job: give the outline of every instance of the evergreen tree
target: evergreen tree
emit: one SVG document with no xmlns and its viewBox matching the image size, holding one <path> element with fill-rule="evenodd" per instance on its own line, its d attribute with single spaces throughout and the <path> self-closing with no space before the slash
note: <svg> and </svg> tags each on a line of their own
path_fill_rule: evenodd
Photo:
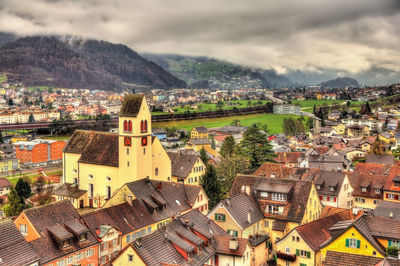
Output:
<svg viewBox="0 0 400 266">
<path fill-rule="evenodd" d="M 30 184 L 26 181 L 25 181 L 21 178 L 20 177 L 16 184 L 15 189 L 18 195 L 21 199 L 26 199 L 30 197 L 31 193 L 31 189 Z"/>
<path fill-rule="evenodd" d="M 222 195 L 227 195 L 237 174 L 245 174 L 249 173 L 250 164 L 248 160 L 242 156 L 233 154 L 230 156 L 221 158 L 220 163 L 216 167 L 217 174 L 219 182 L 221 186 Z"/>
<path fill-rule="evenodd" d="M 366 107 L 365 105 L 367 113 L 370 114 L 371 114 L 372 110 L 368 101 L 367 100 Z"/>
<path fill-rule="evenodd" d="M 208 162 L 208 157 L 207 153 L 204 148 L 203 146 L 199 153 L 200 158 L 207 166 Z"/>
<path fill-rule="evenodd" d="M 14 104 L 13 100 L 10 98 L 8 101 L 8 105 L 11 106 L 15 105 Z"/>
<path fill-rule="evenodd" d="M 35 122 L 35 120 L 33 114 L 32 113 L 29 115 L 28 122 L 31 123 Z"/>
<path fill-rule="evenodd" d="M 248 159 L 250 163 L 250 169 L 253 171 L 266 162 L 274 162 L 274 158 L 277 155 L 273 152 L 272 147 L 264 133 L 260 131 L 256 124 L 251 125 L 244 134 L 244 138 L 237 146 L 236 150 L 237 154 L 241 155 Z"/>
<path fill-rule="evenodd" d="M 215 150 L 216 148 L 216 144 L 214 136 L 212 136 L 211 143 L 211 148 Z"/>
<path fill-rule="evenodd" d="M 222 144 L 220 152 L 221 156 L 224 158 L 230 157 L 234 153 L 235 147 L 236 144 L 234 139 L 233 136 L 230 136 L 226 137 Z"/>
<path fill-rule="evenodd" d="M 213 165 L 209 164 L 208 164 L 204 175 L 201 179 L 201 184 L 205 192 L 209 199 L 209 204 L 208 202 L 209 209 L 211 209 L 222 200 L 221 194 L 221 187 L 219 182 L 218 181 L 215 167 Z"/>
<path fill-rule="evenodd" d="M 316 105 L 314 103 L 313 110 L 313 114 L 316 115 L 317 114 L 316 109 Z"/>
<path fill-rule="evenodd" d="M 2 133 L 0 130 L 0 143 L 4 143 L 3 136 L 2 137 Z"/>
<path fill-rule="evenodd" d="M 12 187 L 11 188 L 10 192 L 8 195 L 8 203 L 5 207 L 4 205 L 4 212 L 7 217 L 14 216 L 18 215 L 25 207 L 24 201 L 18 195 L 16 190 Z"/>
</svg>

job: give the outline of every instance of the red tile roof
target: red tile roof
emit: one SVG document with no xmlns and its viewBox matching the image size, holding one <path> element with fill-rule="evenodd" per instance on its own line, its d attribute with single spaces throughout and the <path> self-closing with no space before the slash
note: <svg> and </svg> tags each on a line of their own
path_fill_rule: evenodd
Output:
<svg viewBox="0 0 400 266">
<path fill-rule="evenodd" d="M 355 167 L 355 168 L 354 172 L 365 173 L 369 173 L 373 174 L 382 175 L 387 174 L 391 167 L 390 165 L 386 164 L 365 163 L 364 163 L 357 163 Z"/>
<path fill-rule="evenodd" d="M 274 160 L 280 163 L 298 163 L 304 155 L 304 153 L 300 152 L 277 152 L 276 154 L 278 155 L 276 159 Z"/>
<path fill-rule="evenodd" d="M 238 246 L 236 250 L 233 250 L 229 249 L 229 242 L 231 238 L 230 236 L 215 235 L 214 237 L 216 242 L 216 253 L 234 256 L 243 256 L 247 246 L 248 242 L 248 240 L 243 238 L 239 238 L 237 239 L 238 243 Z"/>
</svg>

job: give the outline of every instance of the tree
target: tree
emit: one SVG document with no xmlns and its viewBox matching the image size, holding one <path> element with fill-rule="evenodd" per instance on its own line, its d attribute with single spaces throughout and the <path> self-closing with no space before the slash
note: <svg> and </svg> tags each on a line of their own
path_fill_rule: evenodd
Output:
<svg viewBox="0 0 400 266">
<path fill-rule="evenodd" d="M 244 134 L 244 138 L 237 146 L 236 153 L 243 156 L 249 160 L 251 170 L 255 170 L 265 162 L 274 162 L 274 158 L 277 155 L 272 151 L 272 146 L 267 139 L 266 134 L 259 129 L 256 124 L 251 125 Z"/>
<path fill-rule="evenodd" d="M 226 137 L 222 144 L 220 152 L 221 156 L 225 158 L 229 157 L 234 154 L 236 144 L 234 139 L 233 136 L 229 136 L 227 137 Z"/>
<path fill-rule="evenodd" d="M 4 143 L 3 136 L 2 137 L 2 133 L 0 130 L 0 143 Z"/>
<path fill-rule="evenodd" d="M 208 162 L 208 157 L 207 153 L 204 148 L 203 146 L 199 153 L 200 158 L 207 166 Z"/>
<path fill-rule="evenodd" d="M 283 121 L 282 128 L 285 134 L 291 136 L 299 134 L 305 133 L 305 127 L 301 119 L 297 119 L 297 120 L 293 118 L 285 118 Z"/>
<path fill-rule="evenodd" d="M 222 195 L 226 195 L 229 191 L 235 178 L 237 174 L 244 174 L 249 173 L 250 164 L 248 160 L 242 156 L 233 154 L 233 155 L 228 157 L 222 158 L 220 162 L 216 168 L 218 179 L 221 185 Z"/>
<path fill-rule="evenodd" d="M 8 101 L 8 105 L 11 106 L 15 105 L 14 104 L 13 100 L 10 98 Z"/>
<path fill-rule="evenodd" d="M 29 115 L 28 122 L 30 123 L 34 123 L 35 121 L 33 114 L 32 113 Z"/>
<path fill-rule="evenodd" d="M 171 137 L 175 136 L 177 129 L 176 127 L 169 127 L 165 128 L 165 129 L 167 137 Z"/>
<path fill-rule="evenodd" d="M 230 125 L 233 126 L 240 126 L 241 124 L 240 120 L 238 119 L 234 119 L 231 123 Z"/>
<path fill-rule="evenodd" d="M 372 110 L 368 101 L 367 100 L 365 107 L 365 108 L 369 115 L 370 113 L 371 115 Z"/>
<path fill-rule="evenodd" d="M 224 102 L 220 101 L 218 101 L 216 105 L 217 109 L 222 110 L 223 106 L 224 106 Z"/>
<path fill-rule="evenodd" d="M 399 248 L 396 246 L 390 246 L 386 248 L 386 255 L 388 256 L 395 257 L 397 258 L 398 256 Z"/>
<path fill-rule="evenodd" d="M 30 184 L 26 181 L 25 181 L 21 178 L 20 177 L 16 184 L 15 189 L 17 193 L 20 198 L 25 199 L 29 198 L 31 194 L 31 189 Z"/>
<path fill-rule="evenodd" d="M 16 190 L 12 187 L 11 188 L 10 192 L 8 195 L 8 203 L 5 207 L 4 205 L 4 212 L 7 217 L 15 216 L 19 214 L 25 207 L 24 201 L 18 195 Z"/>
<path fill-rule="evenodd" d="M 314 118 L 308 117 L 306 121 L 306 125 L 308 129 L 309 129 L 313 128 L 314 124 L 313 119 Z"/>
<path fill-rule="evenodd" d="M 208 164 L 204 175 L 201 179 L 201 184 L 205 192 L 209 199 L 209 209 L 211 209 L 217 204 L 221 201 L 222 197 L 221 196 L 221 187 L 219 182 L 218 181 L 215 167 L 213 165 L 209 164 Z"/>
<path fill-rule="evenodd" d="M 215 150 L 216 148 L 216 144 L 214 136 L 212 136 L 211 141 L 211 148 Z"/>
</svg>

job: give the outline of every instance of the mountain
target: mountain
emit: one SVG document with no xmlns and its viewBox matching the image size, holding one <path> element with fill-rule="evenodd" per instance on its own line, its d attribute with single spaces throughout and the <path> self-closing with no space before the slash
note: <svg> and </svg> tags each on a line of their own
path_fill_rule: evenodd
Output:
<svg viewBox="0 0 400 266">
<path fill-rule="evenodd" d="M 104 41 L 92 40 L 86 40 L 69 37 L 34 36 L 21 38 L 4 44 L 0 47 L 0 72 L 6 72 L 8 76 L 20 80 L 29 85 L 43 85 L 73 88 L 82 88 L 112 90 L 120 90 L 127 87 L 131 88 L 146 87 L 159 88 L 186 87 L 186 83 L 173 75 L 158 65 L 142 57 L 126 46 L 121 44 L 115 44 Z"/>
<path fill-rule="evenodd" d="M 211 87 L 218 88 L 225 88 L 230 89 L 235 88 L 235 82 L 238 87 L 245 86 L 268 88 L 287 86 L 291 84 L 290 80 L 286 77 L 278 74 L 273 70 L 254 69 L 238 65 L 228 62 L 206 57 L 197 57 L 172 54 L 143 54 L 144 57 L 158 64 L 181 79 L 187 82 L 190 87 L 199 88 Z"/>
<path fill-rule="evenodd" d="M 13 34 L 4 32 L 0 32 L 0 46 L 9 42 L 15 41 L 19 37 Z"/>
<path fill-rule="evenodd" d="M 336 88 L 343 88 L 347 86 L 354 87 L 359 87 L 359 84 L 357 80 L 353 78 L 345 77 L 342 77 L 338 78 L 326 81 L 321 83 L 321 87 Z"/>
</svg>

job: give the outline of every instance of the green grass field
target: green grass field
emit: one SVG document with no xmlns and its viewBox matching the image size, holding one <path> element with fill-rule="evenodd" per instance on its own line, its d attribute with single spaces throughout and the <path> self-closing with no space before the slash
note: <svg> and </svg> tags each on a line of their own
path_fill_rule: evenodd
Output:
<svg viewBox="0 0 400 266">
<path fill-rule="evenodd" d="M 266 100 L 251 100 L 251 105 L 248 105 L 249 100 L 235 100 L 231 101 L 224 101 L 224 106 L 223 104 L 222 110 L 230 110 L 234 108 L 235 107 L 239 109 L 248 107 L 252 107 L 261 105 L 265 105 L 265 104 L 270 101 Z M 201 103 L 197 104 L 198 109 L 194 109 L 192 105 L 186 105 L 182 108 L 183 107 L 177 107 L 172 109 L 177 113 L 183 113 L 186 111 L 195 112 L 199 112 L 214 111 L 218 110 L 217 105 L 214 103 Z M 229 105 L 230 103 L 234 105 Z"/>
<path fill-rule="evenodd" d="M 36 86 L 32 87 L 27 88 L 32 91 L 37 90 L 46 90 L 50 87 L 44 86 Z"/>
<path fill-rule="evenodd" d="M 53 140 L 69 140 L 70 138 L 70 136 L 50 136 L 46 137 L 42 138 L 42 139 Z"/>
<path fill-rule="evenodd" d="M 291 102 L 294 104 L 299 103 L 303 111 L 307 111 L 309 112 L 313 110 L 314 105 L 317 106 L 321 106 L 325 104 L 329 105 L 328 106 L 332 105 L 336 103 L 343 104 L 343 103 L 348 101 L 344 100 L 308 100 L 298 101 L 296 100 Z M 352 106 L 356 107 L 362 104 L 362 102 L 355 101 L 351 101 L 351 106 L 354 107 Z"/>
<path fill-rule="evenodd" d="M 232 121 L 236 119 L 240 120 L 242 126 L 250 126 L 255 123 L 259 123 L 268 125 L 269 133 L 274 134 L 282 133 L 282 127 L 283 119 L 291 117 L 296 118 L 299 116 L 291 115 L 265 114 L 251 114 L 253 115 L 232 116 L 228 117 L 216 118 L 209 118 L 190 120 L 163 122 L 153 123 L 153 128 L 175 127 L 179 129 L 191 130 L 194 127 L 201 126 L 205 126 L 208 128 L 219 127 L 227 125 L 230 125 Z"/>
</svg>

